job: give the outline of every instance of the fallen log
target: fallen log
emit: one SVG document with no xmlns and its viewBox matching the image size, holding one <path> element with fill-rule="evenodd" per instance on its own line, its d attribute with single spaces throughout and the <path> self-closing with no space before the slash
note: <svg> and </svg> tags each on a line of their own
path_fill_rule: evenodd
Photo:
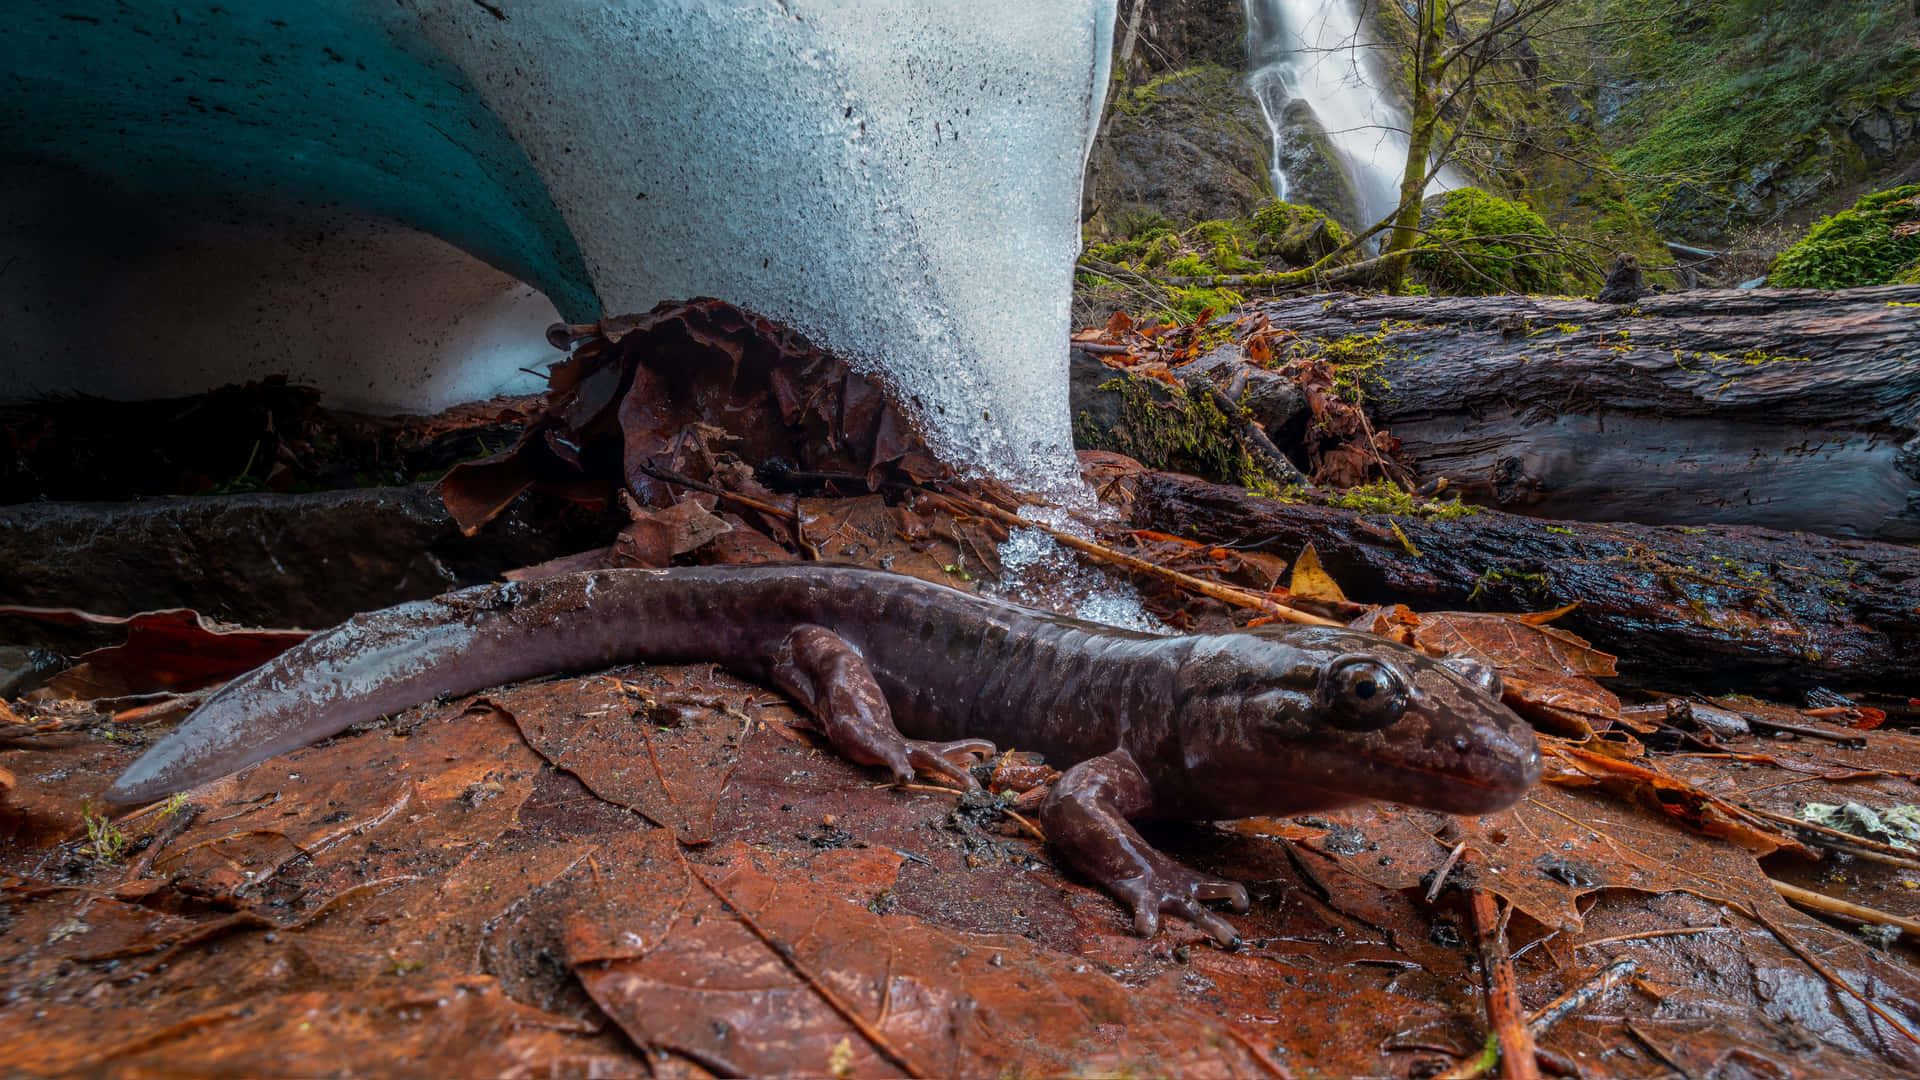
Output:
<svg viewBox="0 0 1920 1080">
<path fill-rule="evenodd" d="M 1577 602 L 1580 606 L 1558 623 L 1620 657 L 1622 674 L 1666 689 L 1799 691 L 1813 686 L 1920 696 L 1920 548 L 1742 526 L 1683 527 L 1543 521 L 1492 510 L 1434 520 L 1405 515 L 1369 514 L 1267 498 L 1180 474 L 1144 473 L 1131 511 L 1136 524 L 1211 543 L 1295 558 L 1308 541 L 1350 598 L 1363 602 L 1403 602 L 1417 609 L 1543 610 Z"/>
<path fill-rule="evenodd" d="M 1920 285 L 1844 290 L 1704 290 L 1647 297 L 1628 305 L 1544 297 L 1359 297 L 1337 294 L 1265 302 L 1256 307 L 1301 350 L 1326 340 L 1381 334 L 1375 349 L 1390 389 L 1369 400 L 1375 422 L 1403 440 L 1403 452 L 1424 477 L 1444 476 L 1470 501 L 1547 517 L 1682 524 L 1748 524 L 1875 539 L 1920 539 Z"/>
</svg>

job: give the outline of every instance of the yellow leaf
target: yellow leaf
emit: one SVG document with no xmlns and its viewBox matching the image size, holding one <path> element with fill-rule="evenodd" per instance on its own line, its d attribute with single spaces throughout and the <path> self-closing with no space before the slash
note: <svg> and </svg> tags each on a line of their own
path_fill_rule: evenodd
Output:
<svg viewBox="0 0 1920 1080">
<path fill-rule="evenodd" d="M 1313 544 L 1307 543 L 1293 567 L 1288 589 L 1295 596 L 1330 602 L 1343 602 L 1347 599 L 1340 587 L 1322 568 Z"/>
</svg>

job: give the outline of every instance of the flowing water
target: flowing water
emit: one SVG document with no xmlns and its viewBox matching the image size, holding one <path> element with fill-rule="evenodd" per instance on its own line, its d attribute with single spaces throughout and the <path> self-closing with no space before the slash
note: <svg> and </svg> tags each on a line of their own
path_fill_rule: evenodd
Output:
<svg viewBox="0 0 1920 1080">
<path fill-rule="evenodd" d="M 1393 56 L 1361 18 L 1352 0 L 1246 0 L 1250 68 L 1249 87 L 1261 105 L 1274 140 L 1273 183 L 1277 198 L 1288 199 L 1288 180 L 1280 164 L 1284 140 L 1291 137 L 1282 119 L 1288 104 L 1304 102 L 1321 127 L 1359 199 L 1359 218 L 1368 225 L 1385 217 L 1398 205 L 1400 183 L 1409 147 L 1407 119 L 1399 103 L 1386 93 L 1383 62 Z M 1465 180 L 1448 166 L 1428 182 L 1427 195 L 1465 185 Z"/>
</svg>

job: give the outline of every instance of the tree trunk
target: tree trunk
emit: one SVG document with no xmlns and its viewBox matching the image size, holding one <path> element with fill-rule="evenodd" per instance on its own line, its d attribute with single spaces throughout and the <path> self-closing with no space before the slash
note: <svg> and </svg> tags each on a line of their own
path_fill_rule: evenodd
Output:
<svg viewBox="0 0 1920 1080">
<path fill-rule="evenodd" d="M 1437 64 L 1445 26 L 1442 0 L 1420 0 L 1417 10 L 1417 37 L 1410 89 L 1409 144 L 1400 190 L 1400 202 L 1385 251 L 1381 279 L 1389 293 L 1401 293 L 1412 250 L 1419 238 L 1418 226 L 1422 209 L 1432 145 L 1437 125 L 1437 97 L 1442 70 Z"/>
<path fill-rule="evenodd" d="M 1576 602 L 1580 606 L 1557 623 L 1621 658 L 1621 675 L 1664 689 L 1793 691 L 1822 686 L 1844 691 L 1881 691 L 1909 698 L 1920 691 L 1920 551 L 1906 546 L 1834 539 L 1748 527 L 1687 528 L 1538 521 L 1491 510 L 1448 520 L 1372 515 L 1271 499 L 1177 474 L 1144 473 L 1132 512 L 1137 524 L 1207 542 L 1295 558 L 1307 542 L 1350 597 L 1361 602 L 1401 602 L 1418 609 L 1542 610 Z"/>
<path fill-rule="evenodd" d="M 1387 332 L 1383 350 L 1390 389 L 1369 403 L 1375 422 L 1403 440 L 1403 454 L 1426 479 L 1442 475 L 1469 501 L 1550 517 L 1676 524 L 1746 524 L 1893 541 L 1920 538 L 1920 306 L 1920 285 L 1847 290 L 1715 290 L 1647 297 L 1634 306 L 1520 296 L 1438 298 L 1321 296 L 1275 301 L 1260 306 L 1275 326 L 1308 340 Z"/>
</svg>

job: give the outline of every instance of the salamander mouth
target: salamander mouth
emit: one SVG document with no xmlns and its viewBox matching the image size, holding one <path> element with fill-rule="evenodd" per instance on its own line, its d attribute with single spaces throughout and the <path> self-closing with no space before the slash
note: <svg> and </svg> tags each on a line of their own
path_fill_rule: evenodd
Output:
<svg viewBox="0 0 1920 1080">
<path fill-rule="evenodd" d="M 1541 771 L 1537 752 L 1512 775 L 1497 777 L 1471 775 L 1368 757 L 1362 759 L 1366 765 L 1368 797 L 1434 811 L 1465 815 L 1489 813 L 1505 809 L 1521 801 L 1537 782 Z"/>
</svg>

